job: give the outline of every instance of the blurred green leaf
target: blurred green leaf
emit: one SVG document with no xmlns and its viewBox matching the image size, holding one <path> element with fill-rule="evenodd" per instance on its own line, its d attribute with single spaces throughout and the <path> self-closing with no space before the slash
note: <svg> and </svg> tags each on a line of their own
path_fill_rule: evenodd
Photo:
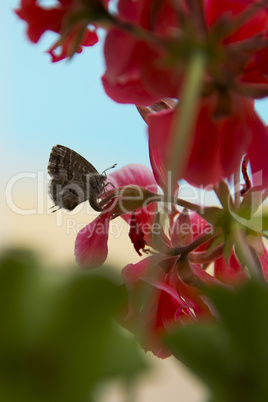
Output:
<svg viewBox="0 0 268 402">
<path fill-rule="evenodd" d="M 214 207 L 205 207 L 202 213 L 202 217 L 208 222 L 214 226 L 217 227 L 225 227 L 229 221 L 229 214 L 221 208 L 212 206 Z"/>
<path fill-rule="evenodd" d="M 209 289 L 206 294 L 212 301 L 219 315 L 219 321 L 213 323 L 190 325 L 184 327 L 168 336 L 166 341 L 176 357 L 196 373 L 199 378 L 204 381 L 211 391 L 211 402 L 236 402 L 240 401 L 247 402 L 266 402 L 268 398 L 268 321 L 267 317 L 268 305 L 268 289 L 254 282 L 250 282 L 236 291 L 225 288 Z"/>
<path fill-rule="evenodd" d="M 229 264 L 229 261 L 233 251 L 233 247 L 234 241 L 233 236 L 227 233 L 225 233 L 224 244 L 224 248 L 223 253 L 226 263 Z"/>
<path fill-rule="evenodd" d="M 261 223 L 262 225 L 261 230 L 265 232 L 267 232 L 268 230 L 268 215 L 267 210 L 266 212 L 262 212 L 264 213 L 260 216 L 262 217 L 258 216 L 256 217 L 256 221 L 258 218 L 258 221 L 254 224 L 256 225 L 258 224 L 260 219 L 261 219 Z"/>
<path fill-rule="evenodd" d="M 68 402 L 93 401 L 94 390 L 101 382 L 112 379 L 131 380 L 139 374 L 147 365 L 135 341 L 116 324 L 113 317 L 125 302 L 125 296 L 118 284 L 118 275 L 110 269 L 88 272 L 78 272 L 76 267 L 73 272 L 39 268 L 40 264 L 35 255 L 29 252 L 20 250 L 9 250 L 0 256 L 0 318 L 1 322 L 0 341 L 0 400 L 7 402 Z"/>
</svg>

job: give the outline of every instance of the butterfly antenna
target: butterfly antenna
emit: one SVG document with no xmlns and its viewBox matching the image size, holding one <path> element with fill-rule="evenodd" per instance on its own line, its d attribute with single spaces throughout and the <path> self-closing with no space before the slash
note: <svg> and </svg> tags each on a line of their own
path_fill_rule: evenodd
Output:
<svg viewBox="0 0 268 402">
<path fill-rule="evenodd" d="M 116 168 L 114 167 L 118 164 L 116 163 L 110 167 L 105 169 L 102 173 L 103 174 L 107 171 L 111 169 Z"/>
</svg>

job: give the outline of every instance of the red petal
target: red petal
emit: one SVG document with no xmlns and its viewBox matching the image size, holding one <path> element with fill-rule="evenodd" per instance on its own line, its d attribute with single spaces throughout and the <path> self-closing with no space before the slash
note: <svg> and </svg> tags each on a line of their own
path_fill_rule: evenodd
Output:
<svg viewBox="0 0 268 402">
<path fill-rule="evenodd" d="M 116 187 L 131 185 L 136 185 L 146 189 L 152 192 L 158 193 L 157 192 L 158 187 L 151 170 L 147 167 L 141 164 L 130 164 L 115 171 L 108 175 L 107 181 L 112 183 Z"/>
<path fill-rule="evenodd" d="M 145 240 L 144 239 L 144 234 L 142 228 L 142 226 L 138 221 L 134 213 L 133 212 L 132 217 L 130 223 L 129 236 L 133 244 L 136 251 L 141 257 L 142 253 L 139 251 L 144 249 L 146 244 Z"/>
<path fill-rule="evenodd" d="M 90 30 L 86 30 L 83 40 L 81 41 L 81 45 L 84 46 L 91 46 L 95 45 L 98 41 L 98 37 L 95 30 L 94 31 Z"/>
<path fill-rule="evenodd" d="M 157 265 L 164 258 L 158 255 L 146 258 L 136 264 L 130 264 L 125 267 L 122 272 L 122 276 L 128 292 L 129 299 L 128 312 L 122 325 L 134 333 L 140 333 L 142 343 L 145 350 L 151 350 L 157 357 L 164 358 L 170 356 L 170 352 L 163 346 L 161 339 L 161 329 L 163 329 L 163 324 L 156 326 L 159 318 L 161 322 L 161 317 L 158 317 L 158 306 L 161 290 L 151 284 L 146 284 L 145 281 L 149 270 L 156 267 L 156 273 L 154 269 L 154 275 L 158 277 L 162 274 Z M 174 259 L 172 259 L 172 266 L 174 262 Z M 146 306 L 144 303 L 146 300 Z"/>
<path fill-rule="evenodd" d="M 186 321 L 191 322 L 199 318 L 211 316 L 210 308 L 202 299 L 199 295 L 199 290 L 185 284 L 179 280 L 177 272 L 177 257 L 168 257 L 158 254 L 143 260 L 137 264 L 129 264 L 123 270 L 122 275 L 128 292 L 129 298 L 128 314 L 126 316 L 123 325 L 134 332 L 140 333 L 145 350 L 150 350 L 157 356 L 161 358 L 169 357 L 170 353 L 162 344 L 162 337 L 175 327 L 176 328 Z M 206 283 L 215 284 L 219 282 L 201 270 L 201 276 L 205 276 Z M 169 273 L 167 274 L 160 268 L 163 263 L 167 264 Z M 199 270 L 193 270 L 196 275 L 200 274 Z"/>
<path fill-rule="evenodd" d="M 28 23 L 27 33 L 30 40 L 35 43 L 39 41 L 40 37 L 42 36 L 45 31 L 50 30 L 54 32 L 59 33 L 62 24 L 62 20 L 66 13 L 66 9 L 43 9 L 36 4 L 35 0 L 31 1 L 21 3 L 21 8 L 16 10 L 17 15 Z"/>
<path fill-rule="evenodd" d="M 136 185 L 140 187 L 144 188 L 154 193 L 157 193 L 158 187 L 151 170 L 147 167 L 140 164 L 131 164 L 119 169 L 112 173 L 108 176 L 107 181 L 113 184 L 116 188 L 121 186 Z M 147 245 L 152 246 L 152 236 L 151 229 L 155 218 L 156 208 L 156 203 L 151 203 L 146 207 L 136 210 L 135 215 L 137 222 L 141 227 L 144 234 L 144 239 Z M 122 217 L 129 225 L 131 221 L 132 213 L 122 215 Z M 108 186 L 107 190 L 113 189 Z"/>
<path fill-rule="evenodd" d="M 56 6 L 53 8 L 43 8 L 38 5 L 36 0 L 21 0 L 21 8 L 16 10 L 17 15 L 28 23 L 27 33 L 30 40 L 35 43 L 39 41 L 40 37 L 47 31 L 49 30 L 60 34 L 67 14 L 69 15 L 77 6 L 76 2 L 73 0 L 60 1 L 61 5 Z M 67 37 L 61 38 L 61 45 L 53 45 L 48 51 L 52 57 L 52 61 L 55 62 L 63 59 L 69 55 L 73 45 L 73 41 L 79 29 L 77 25 Z M 93 46 L 98 40 L 98 38 L 95 31 L 87 30 L 82 39 L 80 45 L 87 46 Z M 81 46 L 78 46 L 77 53 L 81 52 L 82 50 Z"/>
<path fill-rule="evenodd" d="M 76 261 L 82 269 L 89 269 L 98 267 L 102 265 L 105 261 L 107 257 L 108 253 L 108 236 L 109 224 L 112 211 L 108 211 L 110 212 L 100 214 L 94 221 L 89 224 L 78 233 L 75 243 L 75 253 Z"/>
<path fill-rule="evenodd" d="M 268 165 L 267 161 L 268 149 L 268 128 L 265 127 L 256 114 L 251 122 L 252 130 L 254 130 L 254 136 L 248 150 L 248 155 L 250 162 L 251 168 L 253 175 L 253 184 L 264 188 L 268 186 Z"/>
<path fill-rule="evenodd" d="M 76 27 L 68 36 L 61 39 L 61 44 L 59 45 L 56 41 L 56 44 L 51 47 L 48 51 L 52 58 L 52 62 L 57 62 L 62 60 L 70 55 L 73 50 L 74 43 L 76 42 L 76 37 L 79 32 L 79 27 Z M 82 53 L 82 46 L 92 46 L 97 43 L 98 37 L 95 31 L 91 31 L 87 30 L 84 34 L 83 38 L 81 41 L 81 45 L 78 45 L 77 50 L 76 48 L 76 53 Z"/>
<path fill-rule="evenodd" d="M 253 7 L 251 6 L 259 1 L 245 0 L 227 0 L 221 1 L 209 0 L 205 0 L 205 14 L 208 25 L 212 26 L 218 19 L 223 18 L 227 19 L 227 18 L 231 21 L 238 15 L 249 7 Z M 268 16 L 266 7 L 262 7 L 256 12 L 252 13 L 251 17 L 240 26 L 237 31 L 229 35 L 229 36 L 225 42 L 227 43 L 245 40 L 245 39 L 250 38 L 259 33 L 265 32 L 267 25 L 267 20 Z"/>
<path fill-rule="evenodd" d="M 171 242 L 174 248 L 175 247 L 182 245 L 187 245 L 191 243 L 193 239 L 191 220 L 189 215 L 188 210 L 184 209 L 177 218 L 172 226 L 171 231 Z"/>
<path fill-rule="evenodd" d="M 168 185 L 168 172 L 166 171 L 165 164 L 167 156 L 167 142 L 168 144 L 172 120 L 174 113 L 174 109 L 166 109 L 156 113 L 152 113 L 147 115 L 147 121 L 149 128 L 149 148 L 150 160 L 154 175 L 157 182 L 161 188 L 165 191 Z"/>
<path fill-rule="evenodd" d="M 239 284 L 244 282 L 247 278 L 247 274 L 243 271 L 241 266 L 236 258 L 234 254 L 232 254 L 230 258 L 229 264 L 227 264 L 224 257 L 223 256 L 216 260 L 214 264 L 214 274 L 217 279 L 225 283 L 231 284 L 235 284 L 235 283 Z"/>
<path fill-rule="evenodd" d="M 106 71 L 102 79 L 105 91 L 111 98 L 120 103 L 132 103 L 145 106 L 153 103 L 157 101 L 158 97 L 150 94 L 145 88 L 141 81 L 139 69 L 146 48 L 143 43 L 139 41 L 133 36 L 118 29 L 111 29 L 106 37 L 104 49 L 106 64 Z"/>
<path fill-rule="evenodd" d="M 242 156 L 249 151 L 249 157 L 252 162 L 254 170 L 263 169 L 265 179 L 268 174 L 268 167 L 265 161 L 265 153 L 267 153 L 267 137 L 264 133 L 264 127 L 254 110 L 252 102 L 244 98 L 237 95 L 232 95 L 232 113 L 225 117 L 215 119 L 214 114 L 217 103 L 217 98 L 213 96 L 201 100 L 199 112 L 195 128 L 194 139 L 190 156 L 183 175 L 175 179 L 179 180 L 183 178 L 193 185 L 200 186 L 205 186 L 216 183 L 222 178 L 227 178 L 238 169 Z M 168 165 L 169 149 L 172 121 L 174 116 L 174 110 L 164 110 L 160 112 L 148 115 L 147 118 L 149 126 L 149 147 L 151 163 L 156 180 L 163 186 L 167 181 L 167 171 L 165 167 Z"/>
</svg>

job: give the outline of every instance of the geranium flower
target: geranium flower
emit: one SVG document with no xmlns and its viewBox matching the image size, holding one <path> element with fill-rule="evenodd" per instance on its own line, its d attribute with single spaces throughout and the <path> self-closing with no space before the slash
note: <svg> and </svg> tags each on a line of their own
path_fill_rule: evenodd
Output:
<svg viewBox="0 0 268 402">
<path fill-rule="evenodd" d="M 21 0 L 20 7 L 16 10 L 16 14 L 28 24 L 27 33 L 30 40 L 34 43 L 38 42 L 42 35 L 47 31 L 52 31 L 60 35 L 59 39 L 48 51 L 52 58 L 53 62 L 59 61 L 67 57 L 71 57 L 75 51 L 79 53 L 82 51 L 82 46 L 92 46 L 98 41 L 98 37 L 96 33 L 96 28 L 93 24 L 88 29 L 87 26 L 91 21 L 81 17 L 82 13 L 86 14 L 87 9 L 82 1 L 78 0 L 56 0 L 55 6 L 47 8 L 40 5 L 38 0 Z M 102 4 L 101 0 L 96 0 L 94 3 L 95 8 L 100 10 L 105 10 Z"/>
<path fill-rule="evenodd" d="M 184 1 L 176 2 L 168 0 L 159 1 L 155 0 L 148 1 L 142 0 L 135 2 L 128 0 L 120 0 L 118 6 L 118 19 L 122 22 L 121 26 L 109 30 L 104 49 L 107 69 L 103 77 L 104 87 L 108 95 L 118 102 L 123 103 L 133 103 L 141 105 L 148 105 L 164 97 L 177 98 L 185 72 L 188 68 L 190 56 L 196 51 L 202 51 L 206 58 L 206 73 L 201 93 L 205 96 L 217 92 L 218 100 L 216 114 L 230 112 L 228 96 L 230 90 L 256 99 L 268 95 L 267 70 L 268 8 L 258 1 L 244 0 L 225 1 L 205 0 L 196 4 Z M 125 49 L 121 57 L 117 59 L 118 49 Z M 123 28 L 128 25 L 128 29 Z"/>
<path fill-rule="evenodd" d="M 215 261 L 214 266 L 214 276 L 222 282 L 229 284 L 233 286 L 238 286 L 242 284 L 247 280 L 248 280 L 248 276 L 242 266 L 239 262 L 234 252 L 233 251 L 227 264 L 226 259 L 222 256 Z M 259 258 L 262 268 L 263 274 L 266 280 L 268 280 L 268 253 L 266 248 L 262 241 L 259 238 L 259 243 L 260 249 L 258 253 L 255 247 L 255 252 L 259 254 Z"/>
<path fill-rule="evenodd" d="M 141 1 L 133 3 L 129 0 L 120 0 L 118 5 L 119 19 L 142 29 L 140 35 L 130 29 L 127 31 L 118 27 L 110 30 L 106 38 L 105 53 L 107 67 L 103 79 L 104 86 L 109 96 L 119 102 L 134 103 L 145 106 L 150 101 L 159 103 L 159 97 L 178 98 L 181 84 L 188 67 L 190 54 L 202 50 L 207 57 L 205 74 L 202 84 L 200 101 L 196 119 L 191 136 L 189 151 L 185 156 L 186 161 L 183 167 L 179 166 L 179 172 L 173 172 L 172 183 L 183 178 L 195 186 L 215 185 L 221 179 L 229 178 L 239 168 L 243 155 L 247 153 L 253 173 L 260 171 L 263 176 L 263 186 L 268 185 L 268 166 L 266 162 L 268 147 L 268 136 L 265 128 L 248 97 L 259 98 L 268 95 L 268 82 L 265 73 L 266 69 L 265 58 L 267 45 L 268 7 L 258 6 L 258 1 L 240 0 L 217 2 L 209 0 L 195 4 L 184 1 L 177 3 L 168 0 L 160 1 Z M 171 110 L 152 113 L 146 119 L 149 125 L 149 148 L 151 163 L 155 177 L 158 181 L 159 173 L 166 179 L 170 168 L 170 152 L 173 147 L 174 119 L 178 123 L 180 101 L 175 112 Z M 124 48 L 123 56 L 116 59 L 115 54 L 118 48 Z M 157 166 L 153 163 L 157 159 Z"/>
<path fill-rule="evenodd" d="M 104 50 L 106 65 L 106 71 L 102 78 L 103 84 L 107 93 L 111 98 L 120 103 L 132 103 L 145 106 L 153 103 L 162 97 L 176 97 L 177 93 L 179 77 L 177 73 L 174 75 L 170 68 L 161 62 L 161 58 L 165 57 L 166 52 L 161 45 L 159 38 L 166 39 L 173 30 L 177 30 L 177 19 L 170 1 L 165 1 L 159 2 L 142 0 L 135 2 L 128 0 L 120 0 L 118 4 L 118 13 L 117 18 L 124 23 L 130 23 L 134 27 L 133 32 L 115 27 L 108 32 L 105 43 Z M 152 42 L 135 34 L 135 26 L 151 34 Z M 121 49 L 125 49 L 120 58 L 115 58 L 115 56 Z M 163 87 L 164 92 L 159 93 L 156 87 Z M 152 38 L 155 34 L 155 40 Z"/>
<path fill-rule="evenodd" d="M 205 236 L 213 233 L 213 228 L 202 218 L 197 213 L 190 216 L 185 212 L 178 215 L 170 214 L 169 236 L 162 235 L 162 241 L 158 242 L 158 252 L 136 264 L 129 264 L 121 271 L 128 294 L 128 306 L 120 323 L 136 335 L 146 351 L 151 351 L 160 358 L 167 358 L 171 354 L 163 342 L 163 337 L 173 330 L 185 324 L 214 319 L 213 309 L 207 298 L 203 296 L 203 291 L 206 286 L 229 286 L 236 287 L 249 280 L 249 276 L 238 260 L 233 250 L 228 262 L 223 255 L 224 243 L 212 248 L 213 237 L 207 241 Z M 268 253 L 260 237 L 255 236 L 250 239 L 253 254 L 259 255 L 260 264 L 265 278 L 268 279 Z M 210 275 L 205 270 L 210 264 L 214 264 L 214 276 Z M 192 249 L 189 253 L 188 246 Z"/>
<path fill-rule="evenodd" d="M 148 206 L 136 208 L 143 205 L 145 198 L 141 197 L 141 205 L 134 199 L 129 198 L 128 188 L 132 191 L 133 187 L 126 187 L 133 184 L 149 192 L 144 194 L 157 196 L 157 184 L 150 169 L 140 165 L 129 165 L 109 175 L 108 179 L 116 188 L 109 187 L 103 197 L 104 207 L 103 211 L 97 218 L 78 233 L 75 248 L 76 260 L 83 269 L 98 267 L 103 264 L 107 257 L 108 249 L 107 244 L 110 218 L 119 214 L 130 226 L 129 234 L 134 247 L 139 254 L 146 251 L 145 247 L 150 247 L 153 254 L 149 257 L 141 260 L 138 264 L 129 264 L 122 270 L 122 275 L 130 300 L 120 323 L 135 334 L 140 333 L 141 342 L 145 350 L 151 350 L 157 357 L 165 358 L 171 354 L 162 343 L 162 337 L 173 328 L 188 322 L 195 322 L 200 319 L 210 319 L 214 316 L 209 305 L 202 295 L 203 286 L 221 283 L 205 272 L 202 265 L 187 259 L 189 245 L 193 248 L 191 252 L 192 259 L 199 258 L 201 253 L 208 249 L 213 233 L 213 228 L 202 218 L 196 214 L 190 217 L 186 211 L 180 214 L 173 208 L 167 212 L 169 227 L 166 235 L 157 217 L 156 202 L 151 202 Z M 121 197 L 121 189 L 118 198 L 114 198 L 118 190 L 125 187 L 127 192 L 126 205 Z M 125 211 L 124 205 L 131 206 L 131 211 Z"/>
<path fill-rule="evenodd" d="M 195 214 L 191 220 L 188 214 L 182 214 L 170 217 L 169 237 L 164 236 L 159 244 L 159 252 L 135 264 L 129 264 L 122 270 L 122 275 L 128 294 L 129 305 L 126 312 L 120 323 L 128 329 L 136 334 L 145 350 L 151 351 L 160 358 L 167 358 L 171 354 L 163 343 L 162 338 L 171 330 L 187 323 L 213 318 L 213 313 L 208 301 L 202 295 L 203 286 L 211 285 L 221 285 L 219 281 L 204 271 L 201 265 L 189 262 L 183 250 L 195 239 L 200 239 L 203 234 L 212 234 L 212 228 L 200 217 Z M 208 242 L 204 242 L 202 249 L 208 248 Z"/>
<path fill-rule="evenodd" d="M 203 294 L 204 286 L 234 286 L 249 279 L 234 253 L 227 264 L 223 257 L 224 247 L 224 239 L 223 232 L 221 243 L 212 243 L 217 235 L 213 227 L 199 215 L 195 213 L 190 215 L 184 210 L 180 213 L 174 208 L 165 211 L 168 227 L 164 230 L 160 222 L 155 202 L 151 202 L 148 206 L 144 207 L 144 202 L 148 201 L 157 200 L 157 184 L 150 170 L 140 165 L 129 165 L 111 174 L 108 179 L 116 188 L 109 187 L 100 204 L 104 206 L 103 211 L 96 219 L 79 232 L 76 241 L 75 255 L 77 261 L 83 269 L 92 268 L 102 265 L 107 257 L 108 249 L 107 244 L 110 218 L 119 215 L 129 223 L 130 227 L 129 235 L 136 251 L 140 254 L 147 251 L 145 247 L 150 247 L 151 255 L 136 264 L 129 264 L 122 270 L 122 276 L 128 296 L 128 303 L 119 320 L 121 325 L 135 334 L 145 350 L 151 351 L 160 358 L 166 358 L 171 354 L 163 342 L 163 337 L 172 330 L 188 323 L 214 319 L 213 307 Z M 261 247 L 260 254 L 260 259 L 263 265 L 264 275 L 268 271 L 267 256 L 267 251 Z M 128 185 L 135 185 L 142 189 L 140 201 L 131 197 L 132 191 L 137 188 Z M 256 236 L 251 240 L 257 250 L 262 244 Z M 214 263 L 214 277 L 206 272 L 207 267 Z M 122 188 L 126 190 L 127 200 L 123 200 Z M 245 197 L 249 196 L 251 189 L 247 189 Z M 126 210 L 127 205 L 130 209 Z"/>
<path fill-rule="evenodd" d="M 228 115 L 216 118 L 212 117 L 216 106 L 217 100 L 216 96 L 211 96 L 200 100 L 198 116 L 195 124 L 191 151 L 181 176 L 177 175 L 176 180 L 183 178 L 193 185 L 198 186 L 215 185 L 220 179 L 229 178 L 240 166 L 242 156 L 247 153 L 253 174 L 258 171 L 262 176 L 262 186 L 266 187 L 268 183 L 268 166 L 267 162 L 268 142 L 268 135 L 267 130 L 255 111 L 252 102 L 241 96 L 232 93 L 230 100 L 233 109 Z M 151 158 L 158 160 L 158 168 L 151 164 L 156 177 L 159 173 L 159 165 L 161 170 L 167 172 L 170 154 L 170 143 L 172 147 L 172 125 L 176 111 L 171 108 L 154 113 L 148 114 L 146 118 L 149 126 L 149 150 Z"/>
<path fill-rule="evenodd" d="M 150 223 L 149 229 L 155 217 L 156 211 L 156 204 L 153 202 L 146 206 L 146 199 L 143 197 L 151 197 L 157 194 L 157 184 L 150 169 L 144 166 L 137 164 L 131 164 L 110 174 L 106 181 L 111 184 L 106 188 L 107 196 L 104 195 L 104 204 L 106 204 L 101 214 L 78 233 L 75 244 L 75 254 L 77 263 L 84 269 L 99 267 L 105 262 L 108 254 L 108 249 L 107 244 L 110 219 L 114 216 L 119 215 L 130 225 L 130 237 L 136 251 L 140 254 L 140 250 L 144 249 L 146 245 L 152 245 L 152 232 L 145 227 Z M 116 196 L 118 188 L 121 188 L 119 197 Z M 131 187 L 132 184 L 139 187 Z"/>
</svg>

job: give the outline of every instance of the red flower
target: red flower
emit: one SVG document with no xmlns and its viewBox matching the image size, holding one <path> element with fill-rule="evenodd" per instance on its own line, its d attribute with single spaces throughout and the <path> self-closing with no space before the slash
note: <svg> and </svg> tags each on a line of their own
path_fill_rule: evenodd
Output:
<svg viewBox="0 0 268 402">
<path fill-rule="evenodd" d="M 113 200 L 107 204 L 103 211 L 94 221 L 90 223 L 78 233 L 75 244 L 75 254 L 77 263 L 83 268 L 93 268 L 101 266 L 105 262 L 108 252 L 107 244 L 108 240 L 109 223 L 113 214 L 116 214 L 116 208 L 123 208 L 123 200 L 119 199 L 118 201 L 113 202 Z M 155 203 L 152 203 L 143 208 L 140 207 L 133 212 L 133 211 L 123 213 L 124 211 L 120 213 L 121 217 L 131 226 L 130 236 L 136 250 L 140 255 L 140 249 L 144 249 L 145 244 L 152 245 L 152 235 L 151 230 L 145 229 L 148 224 L 150 229 L 155 217 L 156 209 Z M 157 185 L 150 169 L 138 164 L 131 164 L 112 173 L 108 177 L 107 181 L 117 188 L 124 186 L 137 185 L 139 188 L 148 190 L 151 193 L 157 193 Z M 107 196 L 112 187 L 111 185 L 107 187 Z M 138 204 L 142 203 L 143 199 L 137 200 Z M 115 192 L 114 188 L 111 192 Z M 122 206 L 118 205 L 122 202 Z"/>
<path fill-rule="evenodd" d="M 268 28 L 268 10 L 267 6 L 257 6 L 260 1 L 244 0 L 227 0 L 219 2 L 215 2 L 214 0 L 206 0 L 204 3 L 206 21 L 209 27 L 213 27 L 213 25 L 224 19 L 232 24 L 235 18 L 252 9 L 251 15 L 233 32 L 224 37 L 224 44 L 226 45 L 234 43 L 238 43 L 238 47 L 244 40 L 245 45 L 247 40 L 252 40 L 253 47 L 249 47 L 246 55 L 244 48 L 244 64 L 241 69 L 241 74 L 240 78 L 241 82 L 250 83 L 262 83 L 267 85 L 267 59 L 267 54 L 268 50 L 267 46 Z M 254 11 L 254 5 L 256 6 Z"/>
<path fill-rule="evenodd" d="M 177 19 L 170 1 L 165 1 L 159 2 L 152 0 L 140 0 L 136 2 L 129 0 L 120 0 L 118 6 L 118 18 L 124 22 L 130 23 L 143 29 L 155 35 L 156 39 L 151 43 L 133 33 L 118 28 L 114 28 L 109 31 L 106 38 L 104 50 L 107 68 L 103 78 L 103 85 L 108 95 L 116 101 L 122 103 L 133 103 L 141 105 L 145 105 L 152 104 L 162 96 L 162 89 L 167 97 L 177 97 L 179 80 L 178 73 L 174 74 L 170 68 L 166 68 L 164 63 L 162 63 L 161 58 L 165 57 L 166 53 L 162 46 L 157 44 L 159 37 L 166 38 L 173 29 L 177 29 Z M 120 58 L 114 56 L 119 53 L 122 54 Z M 162 88 L 159 94 L 158 86 Z M 153 10 L 157 11 L 155 16 Z M 152 20 L 154 20 L 152 29 Z"/>
<path fill-rule="evenodd" d="M 234 286 L 242 284 L 249 279 L 247 274 L 237 259 L 234 252 L 233 252 L 228 262 L 228 264 L 223 256 L 216 260 L 214 264 L 214 276 L 220 281 Z M 268 253 L 266 248 L 261 239 L 256 237 L 253 241 L 255 246 L 254 249 L 258 256 L 260 261 L 265 279 L 268 280 Z"/>
<path fill-rule="evenodd" d="M 84 268 L 101 266 L 107 257 L 108 249 L 107 245 L 109 222 L 111 217 L 119 213 L 130 225 L 130 236 L 136 250 L 140 254 L 140 250 L 145 251 L 145 246 L 150 246 L 154 253 L 136 264 L 129 264 L 122 270 L 122 276 L 128 295 L 128 302 L 120 321 L 123 326 L 137 335 L 144 349 L 151 351 L 160 358 L 168 357 L 170 353 L 163 343 L 163 337 L 171 331 L 188 323 L 210 319 L 214 319 L 213 308 L 207 299 L 203 297 L 203 286 L 225 286 L 225 283 L 236 285 L 247 278 L 235 256 L 231 257 L 229 265 L 222 259 L 223 243 L 211 249 L 213 238 L 213 228 L 202 218 L 196 214 L 188 215 L 185 210 L 180 214 L 174 209 L 167 211 L 169 226 L 165 232 L 157 220 L 155 202 L 144 208 L 134 208 L 128 213 L 124 213 L 123 204 L 119 205 L 123 200 L 119 198 L 113 204 L 113 198 L 117 190 L 108 191 L 104 196 L 105 204 L 104 211 L 91 223 L 79 233 L 77 237 L 75 250 L 77 262 Z M 139 165 L 130 165 L 111 174 L 108 179 L 119 189 L 130 184 L 135 184 L 148 189 L 156 194 L 157 186 L 150 170 Z M 267 252 L 263 246 L 259 252 L 265 275 L 267 270 Z M 215 261 L 215 278 L 204 270 Z M 257 238 L 253 238 L 255 249 L 260 248 L 260 242 Z M 138 205 L 135 200 L 128 200 L 132 206 Z"/>
<path fill-rule="evenodd" d="M 30 40 L 35 43 L 38 42 L 42 35 L 47 31 L 52 31 L 63 36 L 47 51 L 51 54 L 53 63 L 67 57 L 71 57 L 74 51 L 80 53 L 82 50 L 82 46 L 93 46 L 98 40 L 96 29 L 92 24 L 90 29 L 87 29 L 84 21 L 79 20 L 75 25 L 71 25 L 71 17 L 75 15 L 75 13 L 83 11 L 82 4 L 79 0 L 57 0 L 57 4 L 53 7 L 47 8 L 40 6 L 38 0 L 21 0 L 20 8 L 16 10 L 17 15 L 28 23 L 27 33 Z"/>
<path fill-rule="evenodd" d="M 204 285 L 220 284 L 217 280 L 206 273 L 200 265 L 190 263 L 182 258 L 178 254 L 172 256 L 172 250 L 179 246 L 190 244 L 193 239 L 198 237 L 208 229 L 208 224 L 201 218 L 194 215 L 191 222 L 188 215 L 182 214 L 176 217 L 171 214 L 170 218 L 171 226 L 169 231 L 170 237 L 164 237 L 163 250 L 135 264 L 129 264 L 123 269 L 122 274 L 128 294 L 129 305 L 121 324 L 139 336 L 140 341 L 145 350 L 149 350 L 162 359 L 167 357 L 171 354 L 163 344 L 162 338 L 171 330 L 187 323 L 210 318 L 213 316 L 209 304 L 202 296 L 202 289 Z"/>
<path fill-rule="evenodd" d="M 135 29 L 126 31 L 116 28 L 110 30 L 105 42 L 106 71 L 103 77 L 104 86 L 109 96 L 119 102 L 144 105 L 163 97 L 178 97 L 181 83 L 188 66 L 190 52 L 201 46 L 207 55 L 207 62 L 199 109 L 190 150 L 184 169 L 176 179 L 185 179 L 190 183 L 197 186 L 213 185 L 223 178 L 229 178 L 239 168 L 242 156 L 247 152 L 253 173 L 259 171 L 263 176 L 263 186 L 268 185 L 268 167 L 266 160 L 268 149 L 268 140 L 265 128 L 255 112 L 252 104 L 248 97 L 258 98 L 268 95 L 268 81 L 264 73 L 268 71 L 268 64 L 265 60 L 267 49 L 268 29 L 268 7 L 257 7 L 258 1 L 241 0 L 216 2 L 212 0 L 204 1 L 202 7 L 193 7 L 191 2 L 179 2 L 175 11 L 174 3 L 168 0 L 158 1 L 154 0 L 133 2 L 129 0 L 119 0 L 119 19 L 141 29 L 141 34 L 135 34 Z M 149 147 L 151 163 L 156 180 L 161 183 L 162 189 L 167 182 L 168 170 L 170 164 L 170 149 L 173 145 L 170 136 L 174 113 L 171 109 L 148 115 L 149 131 Z M 115 57 L 119 49 L 124 49 L 120 58 Z"/>
<path fill-rule="evenodd" d="M 240 96 L 234 94 L 230 99 L 232 106 L 232 111 L 229 115 L 219 118 L 213 118 L 213 113 L 217 100 L 215 96 L 205 98 L 200 101 L 198 117 L 194 129 L 193 141 L 191 151 L 182 176 L 176 176 L 177 181 L 183 178 L 195 186 L 205 186 L 216 183 L 222 178 L 228 178 L 239 168 L 242 156 L 247 152 L 251 166 L 252 173 L 258 172 L 262 173 L 263 187 L 268 186 L 268 166 L 267 162 L 268 142 L 268 135 L 267 130 L 255 111 L 252 102 Z M 149 149 L 151 160 L 157 160 L 157 168 L 152 162 L 152 167 L 156 178 L 157 177 L 160 165 L 161 170 L 167 172 L 168 160 L 170 153 L 170 147 L 169 149 L 172 122 L 174 117 L 175 110 L 169 109 L 147 115 L 147 121 L 149 125 Z"/>
<path fill-rule="evenodd" d="M 77 263 L 79 264 L 81 268 L 95 268 L 101 266 L 105 261 L 107 257 L 108 253 L 108 238 L 109 224 L 112 213 L 112 210 L 99 215 L 94 221 L 89 224 L 78 233 L 75 244 L 75 255 Z"/>
<path fill-rule="evenodd" d="M 163 97 L 177 98 L 185 71 L 187 71 L 190 55 L 198 49 L 202 48 L 207 57 L 206 78 L 204 82 L 202 91 L 203 95 L 217 93 L 219 98 L 218 105 L 226 112 L 229 90 L 255 98 L 267 96 L 268 92 L 268 81 L 266 76 L 268 71 L 267 55 L 268 49 L 267 45 L 268 7 L 257 7 L 259 1 L 244 0 L 224 1 L 206 0 L 195 5 L 186 1 L 174 2 L 167 0 L 142 0 L 135 2 L 128 0 L 120 0 L 118 7 L 118 17 L 121 22 L 130 24 L 133 28 L 126 30 L 117 27 L 110 30 L 107 36 L 105 46 L 106 71 L 103 77 L 103 83 L 108 95 L 118 102 L 145 105 L 151 104 Z M 121 58 L 115 56 L 121 51 Z M 240 24 L 237 19 L 241 18 Z"/>
<path fill-rule="evenodd" d="M 224 256 L 222 256 L 214 262 L 214 274 L 216 278 L 225 283 L 229 283 L 233 285 L 238 284 L 242 284 L 248 278 L 247 275 L 245 271 L 243 271 L 242 267 L 235 256 L 234 252 L 230 257 L 229 264 L 227 264 L 225 259 Z"/>
</svg>

